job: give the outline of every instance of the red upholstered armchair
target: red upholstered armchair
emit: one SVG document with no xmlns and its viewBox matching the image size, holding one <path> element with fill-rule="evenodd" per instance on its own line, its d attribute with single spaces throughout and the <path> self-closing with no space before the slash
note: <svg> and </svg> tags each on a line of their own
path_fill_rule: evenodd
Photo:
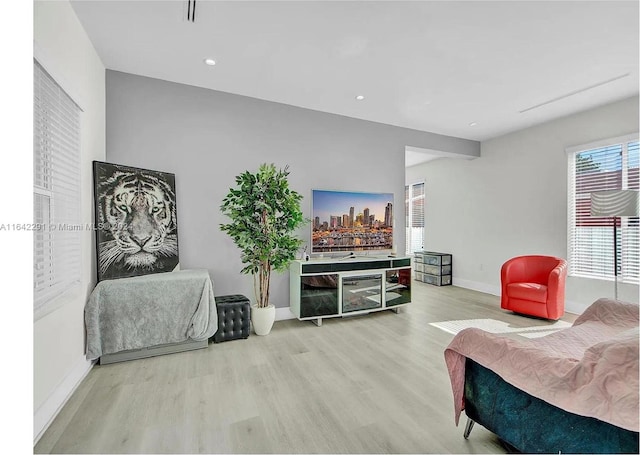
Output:
<svg viewBox="0 0 640 455">
<path fill-rule="evenodd" d="M 553 320 L 557 320 L 564 315 L 565 291 L 565 286 L 567 271 L 567 260 L 550 256 L 528 255 L 513 258 L 504 263 L 501 269 L 501 308 L 515 312 Z"/>
</svg>

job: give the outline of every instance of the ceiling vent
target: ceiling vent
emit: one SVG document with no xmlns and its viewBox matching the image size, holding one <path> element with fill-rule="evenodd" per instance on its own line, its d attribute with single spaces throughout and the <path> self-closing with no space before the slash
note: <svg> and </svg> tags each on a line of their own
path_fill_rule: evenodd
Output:
<svg viewBox="0 0 640 455">
<path fill-rule="evenodd" d="M 186 21 L 194 23 L 195 22 L 196 12 L 196 0 L 186 0 L 184 7 L 185 15 Z"/>
<path fill-rule="evenodd" d="M 569 97 L 601 86 L 621 79 L 630 75 L 630 73 L 626 73 L 598 83 L 573 91 L 549 100 L 522 110 L 518 113 L 523 113 L 555 102 Z"/>
</svg>

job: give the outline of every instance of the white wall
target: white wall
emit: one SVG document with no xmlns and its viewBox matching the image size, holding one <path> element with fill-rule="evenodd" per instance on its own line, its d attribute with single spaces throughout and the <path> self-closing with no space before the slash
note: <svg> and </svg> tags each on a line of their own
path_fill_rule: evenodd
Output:
<svg viewBox="0 0 640 455">
<path fill-rule="evenodd" d="M 425 249 L 453 253 L 453 284 L 500 295 L 500 267 L 508 258 L 523 254 L 546 254 L 567 257 L 567 157 L 565 151 L 567 147 L 588 143 L 600 139 L 619 136 L 639 131 L 638 96 L 509 134 L 481 143 L 481 157 L 470 161 L 444 158 L 408 168 L 406 174 L 407 183 L 424 179 L 426 187 Z M 578 314 L 599 297 L 613 297 L 614 286 L 612 281 L 583 279 L 568 277 L 566 290 L 567 310 Z M 619 299 L 638 302 L 638 286 L 619 284 Z"/>
<path fill-rule="evenodd" d="M 34 56 L 80 106 L 83 111 L 81 119 L 82 136 L 81 141 L 81 224 L 93 222 L 93 202 L 92 161 L 105 159 L 105 68 L 67 1 L 35 1 L 34 6 Z M 80 289 L 59 299 L 48 314 L 41 315 L 34 321 L 33 346 L 34 381 L 33 385 L 34 425 L 34 440 L 38 437 L 84 375 L 89 371 L 91 364 L 84 359 L 84 304 L 95 283 L 95 234 L 91 229 L 82 232 L 82 273 Z"/>
</svg>

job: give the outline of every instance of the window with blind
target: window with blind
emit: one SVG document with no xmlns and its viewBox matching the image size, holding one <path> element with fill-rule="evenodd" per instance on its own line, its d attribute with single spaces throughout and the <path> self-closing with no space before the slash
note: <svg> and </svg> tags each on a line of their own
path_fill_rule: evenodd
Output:
<svg viewBox="0 0 640 455">
<path fill-rule="evenodd" d="M 34 175 L 34 310 L 37 314 L 59 296 L 80 282 L 80 215 L 80 109 L 38 62 L 34 60 L 34 115 L 33 119 L 34 151 L 33 159 Z"/>
<path fill-rule="evenodd" d="M 569 218 L 568 222 L 569 236 L 568 243 L 569 275 L 589 278 L 614 279 L 614 244 L 617 244 L 618 268 L 618 281 L 639 284 L 640 254 L 640 230 L 638 217 L 597 217 L 591 215 L 591 192 L 608 190 L 640 190 L 639 170 L 640 166 L 638 134 L 621 138 L 611 139 L 600 144 L 570 149 L 568 155 L 569 191 L 568 204 Z M 616 223 L 616 242 L 614 242 L 614 219 Z"/>
<path fill-rule="evenodd" d="M 405 186 L 405 215 L 406 237 L 406 244 L 405 253 L 411 256 L 414 252 L 423 250 L 424 240 L 424 226 L 425 221 L 424 212 L 425 190 L 424 182 Z"/>
</svg>

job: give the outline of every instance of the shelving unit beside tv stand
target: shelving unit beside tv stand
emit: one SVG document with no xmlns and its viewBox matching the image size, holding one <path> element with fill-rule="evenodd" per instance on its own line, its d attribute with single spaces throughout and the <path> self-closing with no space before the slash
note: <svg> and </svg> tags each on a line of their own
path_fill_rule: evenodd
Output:
<svg viewBox="0 0 640 455">
<path fill-rule="evenodd" d="M 411 302 L 411 257 L 355 256 L 355 257 L 321 258 L 307 261 L 299 260 L 293 261 L 290 266 L 290 310 L 300 320 L 310 320 L 320 327 L 324 318 L 339 317 L 393 309 L 397 313 L 399 308 Z"/>
</svg>

